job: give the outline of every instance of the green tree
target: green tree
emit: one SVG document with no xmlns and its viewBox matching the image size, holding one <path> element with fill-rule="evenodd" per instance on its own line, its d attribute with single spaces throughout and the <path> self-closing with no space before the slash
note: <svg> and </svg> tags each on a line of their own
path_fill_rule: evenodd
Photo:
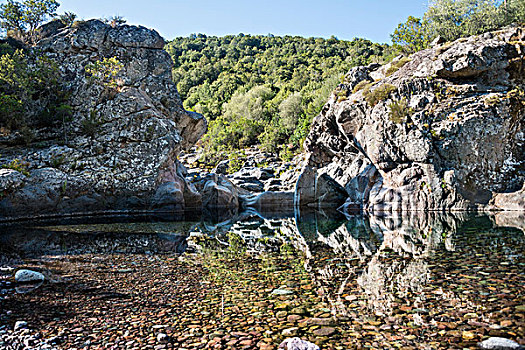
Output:
<svg viewBox="0 0 525 350">
<path fill-rule="evenodd" d="M 95 82 L 108 88 L 115 88 L 118 86 L 117 77 L 119 73 L 124 67 L 122 63 L 115 57 L 105 58 L 86 65 L 85 69 L 87 76 L 90 81 Z"/>
<path fill-rule="evenodd" d="M 27 25 L 24 21 L 24 16 L 25 10 L 23 4 L 12 0 L 8 0 L 6 4 L 0 5 L 0 27 L 5 31 L 9 33 L 17 35 L 22 36 L 26 29 Z"/>
<path fill-rule="evenodd" d="M 186 109 L 203 113 L 210 122 L 208 133 L 201 143 L 207 160 L 220 160 L 227 157 L 227 153 L 238 153 L 243 146 L 259 146 L 287 158 L 300 150 L 302 142 L 307 134 L 313 117 L 318 114 L 330 94 L 340 81 L 339 77 L 355 65 L 366 65 L 373 62 L 384 63 L 385 51 L 390 58 L 394 54 L 387 45 L 375 44 L 366 39 L 340 40 L 334 37 L 329 39 L 265 35 L 232 35 L 218 37 L 195 34 L 188 37 L 176 38 L 165 47 L 174 61 L 173 78 Z"/>
<path fill-rule="evenodd" d="M 414 52 L 426 47 L 435 38 L 439 36 L 446 41 L 452 41 L 462 37 L 475 35 L 498 29 L 504 26 L 525 21 L 525 1 L 519 0 L 432 0 L 422 20 L 414 17 L 409 17 L 407 21 L 399 25 L 391 36 L 394 45 L 406 52 Z"/>
<path fill-rule="evenodd" d="M 78 16 L 74 13 L 70 12 L 66 12 L 58 16 L 60 20 L 64 25 L 69 27 L 72 26 L 75 21 L 77 17 Z"/>
<path fill-rule="evenodd" d="M 55 0 L 30 0 L 18 1 L 8 0 L 6 4 L 0 5 L 0 25 L 8 34 L 19 38 L 25 41 L 32 43 L 36 42 L 36 28 L 50 17 L 56 16 L 55 10 L 59 7 L 59 3 Z"/>
<path fill-rule="evenodd" d="M 428 31 L 428 25 L 418 18 L 409 15 L 407 21 L 398 25 L 391 37 L 393 44 L 402 48 L 404 52 L 411 53 L 416 52 L 421 50 L 427 48 L 430 42 L 430 37 Z"/>
<path fill-rule="evenodd" d="M 504 18 L 498 10 L 499 4 L 496 0 L 434 0 L 430 5 L 428 10 L 425 14 L 424 18 L 428 25 L 428 31 L 432 37 L 440 36 L 447 41 L 451 41 L 458 38 L 482 33 L 488 31 L 493 30 L 505 25 Z"/>
<path fill-rule="evenodd" d="M 292 132 L 295 128 L 299 119 L 303 113 L 302 100 L 300 93 L 294 93 L 282 101 L 279 106 L 279 115 L 282 125 L 285 129 Z"/>
<path fill-rule="evenodd" d="M 58 82 L 58 69 L 57 64 L 45 57 L 38 57 L 30 56 L 21 50 L 14 50 L 10 52 L 6 50 L 0 56 L 0 126 L 12 131 L 22 129 L 27 126 L 51 126 L 58 117 L 57 111 L 65 108 L 63 99 Z"/>
<path fill-rule="evenodd" d="M 509 23 L 521 23 L 521 24 L 525 23 L 525 1 L 521 0 L 505 0 L 503 6 L 501 6 L 501 9 L 506 22 Z"/>
<path fill-rule="evenodd" d="M 113 27 L 117 27 L 118 26 L 123 25 L 128 22 L 127 21 L 123 16 L 117 15 L 106 19 L 103 21 Z"/>
</svg>

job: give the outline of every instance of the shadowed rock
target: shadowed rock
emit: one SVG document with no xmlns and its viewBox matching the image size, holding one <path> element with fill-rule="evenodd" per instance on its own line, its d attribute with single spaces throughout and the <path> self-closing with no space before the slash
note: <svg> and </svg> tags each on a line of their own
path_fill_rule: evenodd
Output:
<svg viewBox="0 0 525 350">
<path fill-rule="evenodd" d="M 5 195 L 0 198 L 0 217 L 31 216 L 42 214 L 77 213 L 110 210 L 144 210 L 151 207 L 161 209 L 180 209 L 200 207 L 200 197 L 181 175 L 177 157 L 181 150 L 191 147 L 206 132 L 206 120 L 199 114 L 185 111 L 171 76 L 172 60 L 163 49 L 165 41 L 156 31 L 139 26 L 122 25 L 113 27 L 98 20 L 78 21 L 73 27 L 64 28 L 55 20 L 39 29 L 40 40 L 34 49 L 59 65 L 59 83 L 70 98 L 65 102 L 72 107 L 71 121 L 51 130 L 34 128 L 35 144 L 43 141 L 44 147 L 7 147 L 0 160 L 4 164 L 16 158 L 27 160 L 29 175 L 25 177 L 14 171 L 0 173 L 0 189 Z M 113 87 L 89 79 L 86 70 L 88 65 L 114 56 L 123 66 L 116 76 Z"/>
<path fill-rule="evenodd" d="M 299 189 L 307 203 L 314 200 L 306 191 L 316 185 L 309 166 L 318 169 L 318 174 L 327 174 L 347 190 L 349 197 L 342 209 L 349 210 L 362 209 L 374 213 L 419 210 L 523 210 L 525 206 L 524 182 L 525 172 L 524 134 L 525 124 L 522 90 L 524 82 L 521 52 L 525 51 L 525 27 L 512 27 L 498 31 L 442 44 L 438 42 L 432 48 L 418 52 L 407 58 L 397 58 L 391 63 L 382 67 L 377 65 L 352 69 L 313 122 L 311 131 L 305 142 L 306 162 Z"/>
</svg>

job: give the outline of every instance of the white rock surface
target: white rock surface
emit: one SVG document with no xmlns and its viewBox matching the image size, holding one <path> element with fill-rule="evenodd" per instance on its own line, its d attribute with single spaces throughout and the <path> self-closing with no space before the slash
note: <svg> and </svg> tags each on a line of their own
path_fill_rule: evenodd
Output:
<svg viewBox="0 0 525 350">
<path fill-rule="evenodd" d="M 15 281 L 18 283 L 33 282 L 40 281 L 44 281 L 45 278 L 44 275 L 38 272 L 33 271 L 24 269 L 20 270 L 18 270 L 15 274 Z"/>
<path fill-rule="evenodd" d="M 497 337 L 492 337 L 478 344 L 478 347 L 482 349 L 493 350 L 515 350 L 524 349 L 521 345 L 516 342 L 509 339 Z"/>
<path fill-rule="evenodd" d="M 280 344 L 279 349 L 292 350 L 320 350 L 320 348 L 316 345 L 307 341 L 303 340 L 299 338 L 289 338 L 284 341 Z"/>
<path fill-rule="evenodd" d="M 15 331 L 20 329 L 24 329 L 27 328 L 27 322 L 23 321 L 17 321 L 15 324 L 14 329 Z"/>
</svg>

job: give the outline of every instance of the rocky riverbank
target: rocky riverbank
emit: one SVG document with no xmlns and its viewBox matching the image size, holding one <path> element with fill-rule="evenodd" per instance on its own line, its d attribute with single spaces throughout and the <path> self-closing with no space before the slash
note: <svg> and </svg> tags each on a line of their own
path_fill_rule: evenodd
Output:
<svg viewBox="0 0 525 350">
<path fill-rule="evenodd" d="M 4 168 L 0 170 L 0 219 L 114 211 L 157 211 L 172 212 L 222 210 L 229 216 L 245 210 L 284 212 L 305 209 L 338 209 L 343 212 L 362 211 L 375 213 L 405 211 L 523 210 L 525 206 L 524 183 L 525 175 L 524 128 L 525 94 L 523 65 L 525 48 L 525 28 L 514 27 L 449 43 L 435 43 L 434 47 L 406 57 L 399 57 L 386 66 L 372 65 L 352 69 L 316 118 L 305 144 L 305 153 L 288 163 L 281 162 L 271 155 L 249 150 L 244 163 L 222 162 L 211 172 L 182 165 L 193 164 L 190 149 L 206 131 L 206 120 L 200 115 L 184 110 L 171 76 L 172 61 L 163 49 L 164 41 L 155 31 L 141 27 L 124 25 L 110 26 L 95 19 L 69 27 L 53 22 L 41 29 L 42 39 L 32 49 L 59 63 L 62 86 L 70 97 L 71 121 L 53 129 L 35 129 L 33 142 L 25 146 L 16 146 L 17 133 L 0 138 L 1 162 Z M 111 87 L 91 82 L 86 72 L 86 66 L 108 58 L 116 58 L 123 66 Z"/>
<path fill-rule="evenodd" d="M 399 57 L 385 66 L 373 65 L 351 69 L 314 122 L 305 144 L 308 168 L 305 173 L 309 179 L 324 174 L 336 180 L 348 192 L 344 208 L 365 210 L 370 212 L 424 210 L 524 210 L 525 206 L 525 84 L 524 58 L 525 46 L 525 27 L 511 27 L 499 31 L 446 43 L 435 42 L 433 47 L 406 57 Z M 313 197 L 305 185 L 307 197 Z M 312 168 L 318 174 L 312 176 Z"/>
</svg>

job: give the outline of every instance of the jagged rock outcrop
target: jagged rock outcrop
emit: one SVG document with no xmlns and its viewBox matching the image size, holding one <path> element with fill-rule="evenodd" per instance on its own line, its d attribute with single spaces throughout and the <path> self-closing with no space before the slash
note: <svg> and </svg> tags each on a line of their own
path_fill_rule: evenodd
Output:
<svg viewBox="0 0 525 350">
<path fill-rule="evenodd" d="M 176 159 L 179 152 L 192 146 L 206 131 L 206 121 L 201 115 L 184 110 L 174 83 L 171 79 L 172 60 L 164 50 L 164 39 L 155 31 L 141 27 L 125 25 L 113 27 L 97 20 L 91 20 L 66 28 L 53 22 L 40 29 L 41 39 L 34 48 L 59 65 L 61 85 L 69 97 L 67 102 L 72 108 L 71 120 L 57 126 L 52 130 L 34 130 L 34 141 L 27 147 L 2 146 L 1 163 L 7 163 L 15 158 L 27 161 L 29 173 L 25 176 L 16 170 L 0 171 L 0 217 L 23 216 L 104 210 L 151 209 L 187 209 L 201 206 L 200 194 L 184 179 L 185 169 Z M 89 80 L 86 71 L 87 64 L 114 57 L 123 65 L 111 87 Z"/>
<path fill-rule="evenodd" d="M 386 211 L 483 209 L 488 210 L 525 210 L 525 61 L 525 27 L 513 27 L 502 30 L 439 45 L 404 58 L 398 58 L 386 66 L 373 65 L 351 69 L 316 119 L 305 143 L 307 155 L 306 166 L 316 168 L 319 173 L 326 174 L 345 187 L 348 197 L 345 208 L 359 208 L 372 212 Z"/>
</svg>

